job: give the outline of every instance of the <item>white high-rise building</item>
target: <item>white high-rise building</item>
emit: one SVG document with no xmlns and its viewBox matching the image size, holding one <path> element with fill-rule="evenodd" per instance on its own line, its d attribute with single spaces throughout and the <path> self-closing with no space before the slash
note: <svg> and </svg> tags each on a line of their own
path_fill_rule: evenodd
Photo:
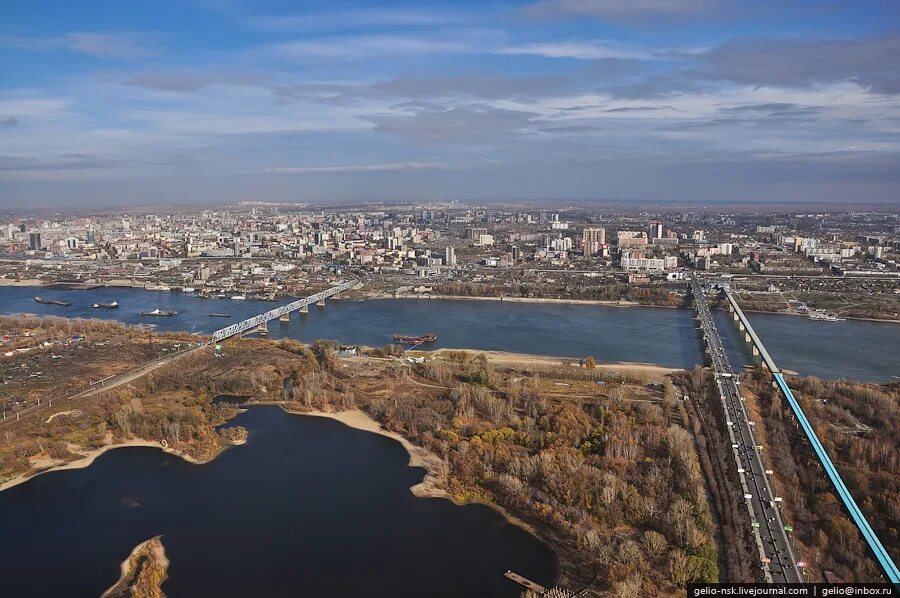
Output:
<svg viewBox="0 0 900 598">
<path fill-rule="evenodd" d="M 449 267 L 454 267 L 456 264 L 455 248 L 448 246 L 445 250 L 444 264 Z"/>
</svg>

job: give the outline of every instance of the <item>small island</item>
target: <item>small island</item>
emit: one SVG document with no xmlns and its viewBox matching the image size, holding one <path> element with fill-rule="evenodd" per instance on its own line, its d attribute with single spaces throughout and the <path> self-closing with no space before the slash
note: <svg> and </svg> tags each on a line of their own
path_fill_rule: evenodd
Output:
<svg viewBox="0 0 900 598">
<path fill-rule="evenodd" d="M 121 563 L 121 575 L 118 581 L 103 594 L 101 598 L 165 598 L 165 594 L 160 587 L 166 579 L 169 563 L 160 535 L 137 545 L 126 559 Z"/>
</svg>

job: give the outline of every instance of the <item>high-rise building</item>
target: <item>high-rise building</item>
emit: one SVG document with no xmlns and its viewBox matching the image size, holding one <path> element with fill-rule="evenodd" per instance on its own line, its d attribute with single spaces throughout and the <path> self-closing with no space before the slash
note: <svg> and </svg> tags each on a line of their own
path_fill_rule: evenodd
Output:
<svg viewBox="0 0 900 598">
<path fill-rule="evenodd" d="M 455 249 L 449 245 L 445 250 L 444 264 L 449 267 L 455 267 L 456 263 Z"/>
<path fill-rule="evenodd" d="M 590 227 L 583 230 L 582 241 L 582 248 L 585 255 L 596 255 L 600 250 L 601 246 L 606 243 L 606 232 L 604 227 Z"/>
<path fill-rule="evenodd" d="M 647 245 L 648 241 L 646 233 L 642 231 L 635 231 L 619 230 L 617 234 L 616 240 L 619 251 L 626 248 L 639 247 Z"/>
<path fill-rule="evenodd" d="M 37 250 L 41 249 L 42 242 L 41 237 L 41 232 L 34 232 L 29 234 L 29 248 L 32 250 Z"/>
<path fill-rule="evenodd" d="M 480 227 L 475 227 L 471 228 L 466 228 L 466 238 L 477 241 L 481 235 L 487 235 L 487 229 Z"/>
<path fill-rule="evenodd" d="M 654 239 L 663 238 L 664 236 L 664 230 L 663 223 L 659 221 L 650 221 L 648 227 L 648 236 L 651 241 Z"/>
</svg>

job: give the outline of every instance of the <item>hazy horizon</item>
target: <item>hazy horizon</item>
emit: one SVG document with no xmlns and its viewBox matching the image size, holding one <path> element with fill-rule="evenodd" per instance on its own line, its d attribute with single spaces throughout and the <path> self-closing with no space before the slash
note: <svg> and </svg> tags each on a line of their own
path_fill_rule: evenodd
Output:
<svg viewBox="0 0 900 598">
<path fill-rule="evenodd" d="M 226 0 L 73 4 L 56 0 L 8 6 L 0 37 L 0 210 L 152 205 L 190 206 L 252 201 L 332 203 L 375 201 L 722 203 L 792 203 L 900 204 L 900 4 L 887 0 L 792 2 L 729 0 L 686 0 L 679 2 L 588 0 L 523 0 L 504 2 L 333 2 L 307 9 L 289 2 Z"/>
</svg>

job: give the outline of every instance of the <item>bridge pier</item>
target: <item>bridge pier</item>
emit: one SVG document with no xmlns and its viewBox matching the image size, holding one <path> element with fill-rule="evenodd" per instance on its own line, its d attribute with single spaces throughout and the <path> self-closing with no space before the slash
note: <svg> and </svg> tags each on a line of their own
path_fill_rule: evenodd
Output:
<svg viewBox="0 0 900 598">
<path fill-rule="evenodd" d="M 288 323 L 290 320 L 290 315 L 291 314 L 287 313 L 279 317 L 279 321 L 283 323 Z"/>
<path fill-rule="evenodd" d="M 755 358 L 756 357 L 760 356 L 760 353 L 756 345 L 754 343 L 752 346 L 752 354 Z"/>
<path fill-rule="evenodd" d="M 750 332 L 745 332 L 745 342 L 748 343 L 752 343 L 752 339 L 749 333 Z"/>
<path fill-rule="evenodd" d="M 325 304 L 325 299 L 322 299 L 316 302 L 316 306 L 320 307 L 324 307 L 326 303 Z"/>
<path fill-rule="evenodd" d="M 738 326 L 740 331 L 745 331 L 745 327 L 743 323 L 744 322 L 738 321 Z"/>
<path fill-rule="evenodd" d="M 264 322 L 258 326 L 257 330 L 258 330 L 260 335 L 263 336 L 267 336 L 268 332 L 268 322 Z"/>
<path fill-rule="evenodd" d="M 736 322 L 740 322 L 740 320 L 739 315 L 735 312 L 733 312 L 733 320 Z"/>
<path fill-rule="evenodd" d="M 300 313 L 309 313 L 309 310 L 308 305 L 305 305 L 296 310 Z"/>
</svg>

